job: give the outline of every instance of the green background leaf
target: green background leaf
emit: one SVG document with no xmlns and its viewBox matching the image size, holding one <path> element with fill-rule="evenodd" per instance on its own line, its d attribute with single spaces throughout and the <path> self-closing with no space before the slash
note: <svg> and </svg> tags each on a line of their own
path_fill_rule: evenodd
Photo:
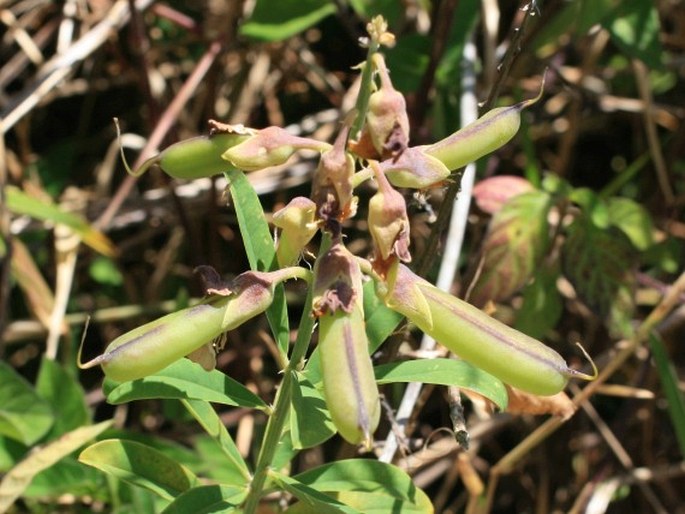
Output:
<svg viewBox="0 0 685 514">
<path fill-rule="evenodd" d="M 6 362 L 0 361 L 0 419 L 0 434 L 4 435 L 21 442 L 26 445 L 30 445 L 36 442 L 48 433 L 54 422 L 54 416 L 50 404 L 40 397 L 28 382 L 11 367 Z"/>
<path fill-rule="evenodd" d="M 502 411 L 506 408 L 508 400 L 506 389 L 500 380 L 463 360 L 438 358 L 434 359 L 422 359 L 410 361 L 395 362 L 374 367 L 377 383 L 382 384 L 400 382 L 419 382 L 449 386 L 455 386 L 473 391 L 487 398 L 497 405 Z"/>
<path fill-rule="evenodd" d="M 79 461 L 99 469 L 117 478 L 149 490 L 163 498 L 170 500 L 198 484 L 196 476 L 186 468 L 157 450 L 137 442 L 117 439 L 108 439 L 96 443 L 83 450 L 79 457 Z"/>
</svg>

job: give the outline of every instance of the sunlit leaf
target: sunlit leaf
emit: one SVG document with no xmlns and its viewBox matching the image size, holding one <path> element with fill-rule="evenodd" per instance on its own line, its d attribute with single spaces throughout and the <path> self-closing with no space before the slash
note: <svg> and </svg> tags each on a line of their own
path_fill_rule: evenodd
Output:
<svg viewBox="0 0 685 514">
<path fill-rule="evenodd" d="M 6 186 L 5 190 L 7 206 L 14 214 L 23 214 L 39 220 L 66 225 L 78 235 L 84 243 L 104 255 L 112 256 L 116 253 L 113 244 L 105 235 L 95 229 L 81 216 L 63 210 L 55 204 L 28 195 L 15 186 Z"/>
<path fill-rule="evenodd" d="M 478 265 L 479 271 L 468 301 L 478 306 L 482 306 L 489 301 L 499 301 L 507 298 L 524 286 L 534 272 L 549 245 L 549 227 L 547 216 L 552 205 L 550 195 L 541 191 L 533 191 L 516 196 L 504 205 L 492 218 L 482 249 L 483 261 Z"/>
<path fill-rule="evenodd" d="M 117 478 L 149 490 L 163 498 L 170 500 L 198 484 L 196 476 L 186 468 L 157 450 L 137 442 L 117 439 L 108 439 L 96 443 L 83 450 L 79 457 L 79 461 L 99 469 Z"/>
<path fill-rule="evenodd" d="M 293 478 L 283 474 L 273 472 L 269 475 L 277 485 L 291 494 L 311 509 L 315 509 L 304 511 L 320 514 L 362 514 L 362 512 L 352 508 L 317 490 Z"/>
<path fill-rule="evenodd" d="M 0 434 L 14 439 L 26 445 L 33 444 L 46 434 L 54 423 L 54 416 L 50 404 L 40 397 L 35 391 L 32 386 L 11 367 L 6 363 L 0 360 Z"/>
<path fill-rule="evenodd" d="M 650 216 L 646 209 L 636 202 L 626 198 L 615 197 L 608 200 L 609 217 L 611 224 L 619 229 L 628 237 L 635 248 L 643 252 L 652 245 L 654 241 L 654 227 Z"/>
<path fill-rule="evenodd" d="M 297 450 L 316 446 L 324 442 L 336 433 L 336 429 L 332 422 L 322 394 L 307 380 L 300 374 L 298 380 L 293 382 L 290 417 L 290 431 L 293 447 Z"/>
<path fill-rule="evenodd" d="M 497 405 L 503 411 L 507 405 L 507 393 L 503 384 L 500 380 L 463 360 L 437 358 L 435 359 L 422 359 L 410 361 L 395 362 L 381 365 L 374 368 L 377 381 L 380 384 L 399 382 L 419 382 L 449 386 L 455 386 L 475 392 L 487 398 Z"/>
<path fill-rule="evenodd" d="M 395 466 L 370 459 L 349 459 L 323 465 L 293 477 L 299 482 L 323 492 L 353 508 L 365 513 L 376 512 L 380 514 L 384 512 L 413 513 L 422 513 L 429 514 L 434 511 L 430 501 L 424 492 L 415 486 L 410 477 L 403 471 Z M 287 512 L 291 514 L 315 512 L 312 505 L 303 502 Z"/>
<path fill-rule="evenodd" d="M 48 468 L 77 449 L 88 441 L 96 437 L 111 425 L 111 421 L 106 421 L 98 424 L 79 428 L 65 434 L 58 439 L 42 447 L 34 449 L 30 454 L 10 470 L 0 481 L 0 513 L 5 512 L 22 493 L 30 483 L 36 474 Z"/>
<path fill-rule="evenodd" d="M 662 58 L 664 54 L 660 39 L 661 32 L 659 15 L 656 4 L 650 0 L 622 0 L 617 9 L 610 14 L 603 23 L 604 27 L 608 29 L 613 41 L 628 55 L 642 60 L 649 68 L 657 68 L 662 66 Z"/>
<path fill-rule="evenodd" d="M 278 268 L 274 242 L 259 199 L 254 189 L 243 172 L 234 169 L 225 174 L 229 182 L 231 195 L 238 220 L 245 250 L 252 270 L 269 271 Z M 289 323 L 284 288 L 282 284 L 277 284 L 274 289 L 274 297 L 271 305 L 266 311 L 266 315 L 281 352 L 285 356 L 289 347 Z"/>
<path fill-rule="evenodd" d="M 218 370 L 206 371 L 200 366 L 187 359 L 180 359 L 157 373 L 137 380 L 122 383 L 113 389 L 107 397 L 109 403 L 118 404 L 141 399 L 163 398 L 170 399 L 195 399 L 235 406 L 263 409 L 267 407 L 261 399 L 241 384 Z"/>
<path fill-rule="evenodd" d="M 207 485 L 193 488 L 185 492 L 180 495 L 162 511 L 162 514 L 185 514 L 189 513 L 198 514 L 229 514 L 233 512 L 239 512 L 238 507 L 247 494 L 247 489 L 221 485 Z"/>
<path fill-rule="evenodd" d="M 253 12 L 249 19 L 241 26 L 240 31 L 242 35 L 268 41 L 280 41 L 302 32 L 314 25 L 324 18 L 336 12 L 336 4 L 330 0 L 281 0 L 277 2 L 260 1 L 256 2 Z"/>
</svg>

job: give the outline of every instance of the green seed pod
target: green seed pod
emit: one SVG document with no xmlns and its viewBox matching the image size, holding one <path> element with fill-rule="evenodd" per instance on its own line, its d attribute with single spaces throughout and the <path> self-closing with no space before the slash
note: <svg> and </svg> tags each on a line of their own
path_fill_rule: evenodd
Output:
<svg viewBox="0 0 685 514">
<path fill-rule="evenodd" d="M 439 289 L 435 286 L 415 275 L 403 265 L 399 265 L 389 278 L 387 294 L 385 300 L 389 307 L 406 316 L 422 330 L 456 354 L 510 385 L 531 393 L 541 395 L 552 395 L 562 391 L 570 377 L 588 379 L 592 377 L 569 368 L 564 360 L 557 352 L 538 341 L 496 320 L 475 307 Z"/>
<path fill-rule="evenodd" d="M 233 329 L 265 310 L 273 302 L 273 284 L 294 276 L 305 276 L 296 268 L 287 268 L 271 273 L 247 272 L 237 277 L 232 283 L 232 291 L 196 305 L 167 315 L 129 331 L 110 343 L 103 354 L 84 364 L 79 364 L 82 369 L 101 365 L 106 376 L 118 382 L 139 379 L 157 372 L 179 359 L 191 354 L 210 342 L 224 332 Z"/>
<path fill-rule="evenodd" d="M 172 177 L 180 179 L 193 179 L 213 176 L 228 170 L 232 165 L 220 156 L 231 147 L 238 144 L 246 139 L 247 135 L 232 133 L 218 133 L 210 136 L 201 136 L 181 141 L 171 145 L 156 156 L 145 161 L 140 167 L 133 171 L 126 165 L 127 170 L 134 176 L 139 176 L 149 169 L 152 165 L 159 165 L 162 170 Z"/>
<path fill-rule="evenodd" d="M 378 425 L 380 417 L 380 405 L 378 392 L 368 348 L 368 343 L 364 327 L 363 311 L 356 308 L 349 314 L 341 310 L 334 313 L 325 313 L 319 319 L 319 347 L 322 371 L 324 396 L 334 424 L 344 439 L 353 444 L 360 444 L 369 450 L 372 443 L 372 435 Z"/>
<path fill-rule="evenodd" d="M 520 126 L 521 111 L 537 102 L 542 97 L 542 87 L 539 94 L 536 98 L 527 100 L 511 106 L 495 108 L 473 122 L 444 139 L 429 146 L 425 149 L 425 153 L 442 161 L 449 170 L 456 170 L 472 162 L 504 145 L 514 137 Z"/>
<path fill-rule="evenodd" d="M 364 320 L 362 292 L 362 276 L 357 259 L 340 243 L 336 243 L 317 260 L 315 268 L 314 297 L 314 312 L 319 318 L 319 347 L 322 370 L 324 397 L 332 419 L 341 436 L 352 444 L 361 444 L 369 450 L 372 442 L 372 435 L 378 425 L 380 417 L 380 406 L 378 390 L 369 353 Z"/>
</svg>

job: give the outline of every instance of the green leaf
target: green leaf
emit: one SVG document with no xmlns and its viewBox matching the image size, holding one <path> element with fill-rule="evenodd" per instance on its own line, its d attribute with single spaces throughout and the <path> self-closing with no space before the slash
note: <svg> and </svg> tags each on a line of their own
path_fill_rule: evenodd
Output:
<svg viewBox="0 0 685 514">
<path fill-rule="evenodd" d="M 239 406 L 264 410 L 268 408 L 261 399 L 238 382 L 216 369 L 209 372 L 205 371 L 201 366 L 186 359 L 181 359 L 153 375 L 136 380 L 122 383 L 116 387 L 108 394 L 107 401 L 113 404 L 120 404 L 135 400 L 163 398 L 168 399 L 194 399 L 234 406 Z"/>
<path fill-rule="evenodd" d="M 363 286 L 363 303 L 366 326 L 366 332 L 369 342 L 369 347 L 370 353 L 374 352 L 395 330 L 404 317 L 386 306 L 378 297 L 375 292 L 375 285 L 373 281 L 368 281 Z"/>
<path fill-rule="evenodd" d="M 652 353 L 668 404 L 668 409 L 674 428 L 681 452 L 681 456 L 685 456 L 685 399 L 679 385 L 680 381 L 676 370 L 668 355 L 663 342 L 659 334 L 655 332 L 651 332 L 649 338 L 650 345 Z"/>
<path fill-rule="evenodd" d="M 63 211 L 57 206 L 50 202 L 30 196 L 14 186 L 6 186 L 5 190 L 7 207 L 14 213 L 27 215 L 36 219 L 66 225 L 71 229 L 89 246 L 103 255 L 111 256 L 115 254 L 114 246 L 106 236 L 93 228 L 85 219 L 76 214 Z"/>
<path fill-rule="evenodd" d="M 162 514 L 185 514 L 189 513 L 198 514 L 228 514 L 234 512 L 239 512 L 238 507 L 247 494 L 247 489 L 221 485 L 207 485 L 205 486 L 195 487 L 185 492 L 180 495 L 162 511 Z"/>
<path fill-rule="evenodd" d="M 362 514 L 362 512 L 352 508 L 317 490 L 289 476 L 272 471 L 269 475 L 275 483 L 282 489 L 288 492 L 297 498 L 312 510 L 305 512 L 314 512 L 318 514 Z"/>
<path fill-rule="evenodd" d="M 610 328 L 619 335 L 626 335 L 633 332 L 630 322 L 634 307 L 633 288 L 635 277 L 633 269 L 635 256 L 634 251 L 627 238 L 623 233 L 612 227 L 606 230 L 596 227 L 587 216 L 580 216 L 567 228 L 568 234 L 561 251 L 562 268 L 565 275 L 573 285 L 580 299 L 601 317 L 608 319 Z"/>
<path fill-rule="evenodd" d="M 330 0 L 281 0 L 276 2 L 265 0 L 258 0 L 248 21 L 241 26 L 240 33 L 245 36 L 267 41 L 280 41 L 302 32 L 314 25 L 324 18 L 336 12 L 335 3 Z"/>
<path fill-rule="evenodd" d="M 360 19 L 369 20 L 377 15 L 382 15 L 388 21 L 389 25 L 393 25 L 400 18 L 404 11 L 404 5 L 396 0 L 348 0 L 350 5 L 356 12 Z"/>
<path fill-rule="evenodd" d="M 535 273 L 534 280 L 525 286 L 523 290 L 523 304 L 516 314 L 514 328 L 536 339 L 542 339 L 556 324 L 560 317 L 563 310 L 563 303 L 556 284 L 560 274 L 558 266 L 549 267 L 544 266 Z"/>
<path fill-rule="evenodd" d="M 385 514 L 389 513 L 398 514 L 433 514 L 434 510 L 429 498 L 421 491 L 421 501 L 417 503 L 405 501 L 400 501 L 395 498 L 379 493 L 375 493 L 359 491 L 339 491 L 341 492 L 330 493 L 331 497 L 365 514 Z M 302 502 L 298 502 L 284 512 L 287 514 L 318 514 L 317 510 Z"/>
<path fill-rule="evenodd" d="M 224 424 L 210 404 L 204 401 L 198 400 L 182 400 L 183 404 L 186 408 L 213 440 L 215 444 L 215 457 L 218 449 L 222 458 L 222 472 L 226 474 L 225 481 L 234 485 L 241 486 L 248 483 L 251 476 L 250 471 L 231 436 L 228 432 Z"/>
<path fill-rule="evenodd" d="M 52 406 L 55 416 L 55 421 L 50 432 L 50 438 L 61 435 L 80 426 L 91 424 L 90 412 L 85 400 L 85 393 L 80 384 L 55 361 L 43 357 L 36 383 L 36 392 Z"/>
<path fill-rule="evenodd" d="M 161 497 L 170 500 L 198 484 L 196 476 L 186 468 L 157 450 L 137 442 L 115 439 L 108 439 L 96 443 L 83 450 L 79 457 L 79 461 L 96 468 L 110 475 L 134 485 L 142 487 L 151 491 Z"/>
<path fill-rule="evenodd" d="M 333 462 L 302 473 L 293 478 L 299 482 L 322 492 L 333 493 L 335 498 L 356 509 L 367 514 L 371 512 L 433 513 L 433 508 L 430 501 L 423 491 L 416 487 L 409 476 L 398 467 L 371 459 L 351 459 Z M 296 509 L 295 512 L 308 512 L 302 511 Z"/>
<path fill-rule="evenodd" d="M 245 248 L 252 270 L 267 271 L 278 269 L 274 242 L 257 194 L 244 173 L 234 169 L 225 174 L 229 182 L 231 194 Z M 278 284 L 274 290 L 274 298 L 272 304 L 266 311 L 267 318 L 281 353 L 285 357 L 289 347 L 289 324 L 283 284 Z"/>
<path fill-rule="evenodd" d="M 21 496 L 25 498 L 35 498 L 44 500 L 48 498 L 57 498 L 62 495 L 67 494 L 76 496 L 95 495 L 105 486 L 105 480 L 103 475 L 95 469 L 78 462 L 74 457 L 68 456 L 37 474 Z"/>
<path fill-rule="evenodd" d="M 654 243 L 654 227 L 650 215 L 646 209 L 636 202 L 627 198 L 613 197 L 608 200 L 608 207 L 610 223 L 622 231 L 628 237 L 635 248 L 641 251 L 647 250 Z"/>
<path fill-rule="evenodd" d="M 36 442 L 48 432 L 54 422 L 54 418 L 51 406 L 36 393 L 30 384 L 5 362 L 0 361 L 0 409 L 0 434 L 7 436 L 29 446 Z"/>
<path fill-rule="evenodd" d="M 512 197 L 492 218 L 482 248 L 482 264 L 469 300 L 474 305 L 481 307 L 489 301 L 498 301 L 508 298 L 526 284 L 536 269 L 547 250 L 550 242 L 547 217 L 552 204 L 550 195 L 542 191 L 533 191 Z"/>
<path fill-rule="evenodd" d="M 35 449 L 4 476 L 0 482 L 0 512 L 5 512 L 23 492 L 31 482 L 36 474 L 48 468 L 77 449 L 88 441 L 96 437 L 111 425 L 111 421 L 106 421 L 98 424 L 79 428 L 68 433 L 56 440 L 42 447 Z"/>
<path fill-rule="evenodd" d="M 112 259 L 104 256 L 98 256 L 89 264 L 89 273 L 92 279 L 100 284 L 108 286 L 121 286 L 124 281 L 123 275 Z"/>
<path fill-rule="evenodd" d="M 430 56 L 431 40 L 428 36 L 414 33 L 400 37 L 394 47 L 386 51 L 387 57 L 386 61 L 389 69 L 392 70 L 392 78 L 393 86 L 398 90 L 405 93 L 415 91 L 419 88 L 423 76 L 430 61 Z"/>
<path fill-rule="evenodd" d="M 533 51 L 537 53 L 542 49 L 544 54 L 549 53 L 548 47 L 556 48 L 561 35 L 569 33 L 584 35 L 595 25 L 601 22 L 621 0 L 575 0 L 559 11 L 559 13 L 541 28 L 530 48 Z"/>
<path fill-rule="evenodd" d="M 422 359 L 410 361 L 396 362 L 376 366 L 374 370 L 378 384 L 382 384 L 398 382 L 419 382 L 449 386 L 455 386 L 475 392 L 489 399 L 502 410 L 506 408 L 508 400 L 506 389 L 500 380 L 465 361 L 445 358 L 437 358 L 435 359 Z"/>
<path fill-rule="evenodd" d="M 662 57 L 664 53 L 659 37 L 661 32 L 658 10 L 653 0 L 622 0 L 617 8 L 604 20 L 603 25 L 610 33 L 613 41 L 628 56 L 640 59 L 650 68 L 658 68 L 663 66 Z"/>
<path fill-rule="evenodd" d="M 298 450 L 317 446 L 336 434 L 336 429 L 332 422 L 323 397 L 320 393 L 302 374 L 298 374 L 298 380 L 293 382 L 290 416 L 290 431 L 293 447 Z"/>
</svg>

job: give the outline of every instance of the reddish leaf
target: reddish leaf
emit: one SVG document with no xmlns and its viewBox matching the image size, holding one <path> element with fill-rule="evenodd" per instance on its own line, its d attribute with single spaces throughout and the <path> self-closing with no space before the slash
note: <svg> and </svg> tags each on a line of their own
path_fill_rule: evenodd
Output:
<svg viewBox="0 0 685 514">
<path fill-rule="evenodd" d="M 533 191 L 513 197 L 492 218 L 482 249 L 482 263 L 469 300 L 473 304 L 482 307 L 488 301 L 498 301 L 507 298 L 524 286 L 532 275 L 549 245 L 549 228 L 547 219 L 552 203 L 549 195 L 541 191 Z"/>
<path fill-rule="evenodd" d="M 483 180 L 474 186 L 473 192 L 473 196 L 478 207 L 487 214 L 494 214 L 500 210 L 510 199 L 518 195 L 532 191 L 536 188 L 527 180 L 521 177 L 504 175 L 488 178 Z"/>
</svg>

